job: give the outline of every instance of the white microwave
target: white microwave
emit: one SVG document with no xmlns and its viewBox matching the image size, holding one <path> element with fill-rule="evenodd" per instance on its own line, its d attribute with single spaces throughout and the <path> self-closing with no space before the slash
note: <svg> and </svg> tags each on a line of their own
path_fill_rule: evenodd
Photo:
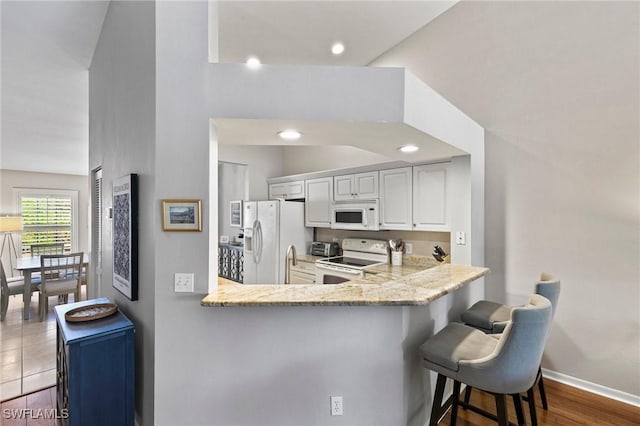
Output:
<svg viewBox="0 0 640 426">
<path fill-rule="evenodd" d="M 379 200 L 371 200 L 369 201 L 347 202 L 333 203 L 331 206 L 331 229 L 357 230 L 368 230 L 375 231 L 379 230 Z"/>
</svg>

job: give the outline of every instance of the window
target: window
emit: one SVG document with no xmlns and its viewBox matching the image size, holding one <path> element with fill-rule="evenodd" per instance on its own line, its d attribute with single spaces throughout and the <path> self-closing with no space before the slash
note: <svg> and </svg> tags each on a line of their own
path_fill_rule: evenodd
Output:
<svg viewBox="0 0 640 426">
<path fill-rule="evenodd" d="M 96 270 L 100 271 L 101 267 L 101 257 L 102 225 L 102 169 L 100 168 L 95 170 L 93 174 L 92 215 L 91 236 L 92 234 L 91 249 L 97 262 L 96 266 Z"/>
<path fill-rule="evenodd" d="M 77 215 L 78 191 L 60 190 L 35 189 L 17 188 L 18 202 L 23 222 L 23 230 L 21 236 L 23 254 L 29 254 L 31 245 L 40 244 L 63 243 L 65 252 L 77 251 Z"/>
</svg>

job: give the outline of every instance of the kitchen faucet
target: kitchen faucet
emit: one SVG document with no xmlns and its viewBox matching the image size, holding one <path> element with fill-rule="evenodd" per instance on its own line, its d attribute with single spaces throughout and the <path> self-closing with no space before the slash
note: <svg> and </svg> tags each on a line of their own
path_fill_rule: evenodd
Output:
<svg viewBox="0 0 640 426">
<path fill-rule="evenodd" d="M 289 259 L 292 254 L 291 262 L 294 266 L 297 265 L 297 257 L 296 250 L 294 245 L 289 245 L 286 252 L 285 259 L 285 271 L 284 284 L 290 284 L 290 276 L 291 276 Z"/>
</svg>

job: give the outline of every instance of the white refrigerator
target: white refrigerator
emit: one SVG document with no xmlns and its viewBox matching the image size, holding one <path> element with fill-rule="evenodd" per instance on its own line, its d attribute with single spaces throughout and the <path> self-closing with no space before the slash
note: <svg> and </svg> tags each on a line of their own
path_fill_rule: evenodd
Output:
<svg viewBox="0 0 640 426">
<path fill-rule="evenodd" d="M 304 254 L 313 237 L 313 229 L 305 227 L 304 220 L 304 203 L 279 200 L 272 200 L 268 201 L 250 201 L 244 202 L 243 210 L 244 257 L 243 284 L 284 284 L 285 257 L 288 245 L 294 245 L 298 254 Z"/>
</svg>

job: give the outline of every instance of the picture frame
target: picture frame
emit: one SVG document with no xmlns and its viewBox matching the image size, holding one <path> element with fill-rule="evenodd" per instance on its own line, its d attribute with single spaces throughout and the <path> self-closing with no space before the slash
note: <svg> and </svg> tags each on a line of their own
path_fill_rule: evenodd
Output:
<svg viewBox="0 0 640 426">
<path fill-rule="evenodd" d="M 202 232 L 201 204 L 201 200 L 197 199 L 164 199 L 162 202 L 162 217 L 163 231 L 168 232 Z"/>
<path fill-rule="evenodd" d="M 138 300 L 138 174 L 130 174 L 112 181 L 112 210 L 113 214 L 112 221 L 113 249 L 113 287 L 129 299 L 133 301 Z"/>
<path fill-rule="evenodd" d="M 243 200 L 235 200 L 230 202 L 230 227 L 242 227 L 243 213 Z"/>
</svg>

